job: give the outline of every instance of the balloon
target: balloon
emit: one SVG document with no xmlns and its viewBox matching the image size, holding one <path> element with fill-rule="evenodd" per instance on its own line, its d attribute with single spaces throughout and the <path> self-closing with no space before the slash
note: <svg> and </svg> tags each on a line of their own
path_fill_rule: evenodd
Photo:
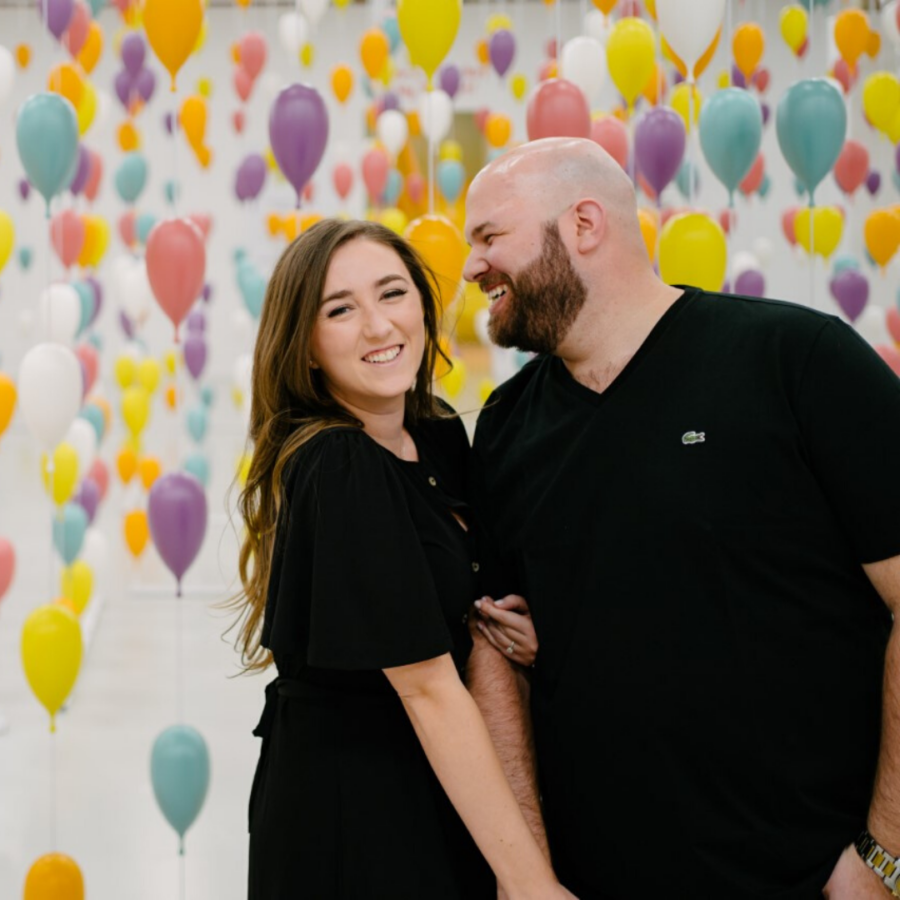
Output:
<svg viewBox="0 0 900 900">
<path fill-rule="evenodd" d="M 133 438 L 138 438 L 146 425 L 150 412 L 150 395 L 143 387 L 132 387 L 126 388 L 122 400 L 122 418 Z"/>
<path fill-rule="evenodd" d="M 650 262 L 654 261 L 656 253 L 657 232 L 658 234 L 656 219 L 651 213 L 644 209 L 638 209 L 638 217 L 640 228 L 647 250 Z"/>
<path fill-rule="evenodd" d="M 45 450 L 51 450 L 61 441 L 79 410 L 82 399 L 81 368 L 72 350 L 58 344 L 43 343 L 37 345 L 27 352 L 20 365 L 18 382 L 19 404 L 28 429 Z"/>
<path fill-rule="evenodd" d="M 197 479 L 205 489 L 208 487 L 210 473 L 209 460 L 201 453 L 197 452 L 189 455 L 184 462 L 184 470 Z"/>
<path fill-rule="evenodd" d="M 6 431 L 12 418 L 15 408 L 17 396 L 17 392 L 15 384 L 8 376 L 0 371 L 0 437 Z"/>
<path fill-rule="evenodd" d="M 44 339 L 61 344 L 70 344 L 78 332 L 82 319 L 82 304 L 77 291 L 71 284 L 55 283 L 42 291 L 39 298 L 39 313 Z"/>
<path fill-rule="evenodd" d="M 865 182 L 869 172 L 869 151 L 859 142 L 851 139 L 846 141 L 834 166 L 834 177 L 841 190 L 850 196 Z"/>
<path fill-rule="evenodd" d="M 146 44 L 141 34 L 137 32 L 131 32 L 123 38 L 120 48 L 120 56 L 125 69 L 131 76 L 136 77 L 144 66 L 146 51 Z"/>
<path fill-rule="evenodd" d="M 617 22 L 610 33 L 606 49 L 607 60 L 610 76 L 619 92 L 631 108 L 652 74 L 655 62 L 655 39 L 650 26 L 642 20 L 634 18 L 623 18 Z"/>
<path fill-rule="evenodd" d="M 257 198 L 263 187 L 266 179 L 267 167 L 265 159 L 259 154 L 251 153 L 244 158 L 237 170 L 235 182 L 235 193 L 238 200 L 243 202 Z"/>
<path fill-rule="evenodd" d="M 207 118 L 207 105 L 205 99 L 198 95 L 194 95 L 185 99 L 181 107 L 179 115 L 179 123 L 191 147 L 196 148 L 203 145 L 205 137 Z"/>
<path fill-rule="evenodd" d="M 94 430 L 96 438 L 96 442 L 99 443 L 105 435 L 106 427 L 105 417 L 100 407 L 94 403 L 87 402 L 79 414 L 79 416 L 89 423 Z M 95 468 L 92 463 L 91 470 Z M 94 464 L 98 461 L 94 459 Z"/>
<path fill-rule="evenodd" d="M 883 268 L 892 258 L 900 245 L 900 214 L 896 207 L 892 209 L 881 209 L 870 213 L 865 222 L 864 231 L 865 242 L 869 253 L 876 263 Z"/>
<path fill-rule="evenodd" d="M 699 212 L 672 216 L 663 228 L 660 236 L 659 257 L 660 274 L 665 283 L 694 285 L 708 291 L 718 291 L 724 283 L 727 263 L 727 249 L 725 235 L 719 224 Z"/>
<path fill-rule="evenodd" d="M 430 88 L 432 77 L 452 46 L 459 28 L 462 12 L 462 0 L 397 0 L 397 20 L 401 36 L 409 53 L 410 63 L 425 70 Z"/>
<path fill-rule="evenodd" d="M 28 98 L 19 110 L 16 121 L 16 138 L 19 155 L 29 180 L 46 199 L 48 213 L 51 198 L 70 184 L 78 162 L 78 148 L 79 130 L 74 108 L 70 102 L 55 93 L 39 93 Z"/>
<path fill-rule="evenodd" d="M 880 188 L 881 180 L 880 172 L 873 170 L 868 173 L 865 181 L 867 190 L 871 196 L 875 196 Z"/>
<path fill-rule="evenodd" d="M 783 7 L 780 16 L 780 28 L 782 36 L 789 47 L 796 55 L 807 38 L 808 20 L 808 15 L 805 9 L 797 5 Z"/>
<path fill-rule="evenodd" d="M 368 76 L 372 79 L 376 79 L 384 68 L 389 56 L 390 50 L 388 39 L 381 29 L 374 28 L 365 32 L 360 40 L 359 51 L 361 60 Z"/>
<path fill-rule="evenodd" d="M 346 199 L 353 187 L 354 176 L 353 169 L 346 163 L 339 163 L 334 167 L 333 174 L 333 181 L 336 192 L 341 199 Z"/>
<path fill-rule="evenodd" d="M 866 78 L 863 89 L 863 108 L 868 119 L 875 128 L 887 134 L 900 108 L 900 80 L 891 73 L 882 71 L 873 73 Z"/>
<path fill-rule="evenodd" d="M 851 323 L 855 322 L 862 312 L 867 303 L 869 295 L 869 286 L 868 279 L 860 272 L 850 267 L 834 275 L 829 282 L 830 291 L 844 314 Z"/>
<path fill-rule="evenodd" d="M 527 92 L 528 88 L 528 81 L 525 75 L 519 73 L 512 76 L 510 80 L 510 90 L 516 100 L 522 100 Z"/>
<path fill-rule="evenodd" d="M 203 22 L 204 8 L 202 0 L 144 0 L 143 9 L 143 24 L 151 47 L 170 74 L 172 91 L 176 90 L 175 79 L 176 75 L 193 50 L 199 38 Z"/>
<path fill-rule="evenodd" d="M 450 130 L 453 119 L 453 103 L 449 96 L 440 90 L 431 90 L 421 95 L 419 103 L 419 119 L 422 133 L 430 140 L 437 144 L 446 137 Z"/>
<path fill-rule="evenodd" d="M 826 259 L 833 254 L 840 242 L 843 232 L 844 220 L 838 209 L 831 207 L 821 207 L 813 210 L 806 208 L 798 210 L 794 219 L 794 230 L 797 241 L 807 253 L 815 253 Z"/>
<path fill-rule="evenodd" d="M 90 469 L 97 452 L 97 438 L 93 426 L 79 415 L 72 423 L 61 446 L 69 446 L 73 448 L 77 456 L 76 476 L 80 477 Z"/>
<path fill-rule="evenodd" d="M 591 126 L 590 138 L 598 144 L 618 162 L 623 169 L 627 169 L 629 152 L 628 143 L 628 133 L 624 124 L 618 119 L 613 116 L 609 116 L 592 121 Z"/>
<path fill-rule="evenodd" d="M 746 22 L 739 25 L 735 30 L 732 42 L 732 46 L 735 62 L 745 78 L 749 79 L 761 61 L 765 45 L 765 38 L 762 30 L 756 23 Z"/>
<path fill-rule="evenodd" d="M 53 521 L 53 541 L 56 549 L 66 565 L 70 565 L 77 557 L 81 550 L 85 533 L 89 523 L 87 511 L 79 504 L 72 502 L 64 502 L 58 504 L 61 508 Z M 54 471 L 52 491 L 56 492 L 57 474 Z"/>
<path fill-rule="evenodd" d="M 140 557 L 149 539 L 149 531 L 147 513 L 142 510 L 132 510 L 124 516 L 124 533 L 127 545 L 134 558 Z"/>
<path fill-rule="evenodd" d="M 55 732 L 55 716 L 69 694 L 77 678 L 82 656 L 81 630 L 75 615 L 65 607 L 49 604 L 37 608 L 28 616 L 23 627 L 21 646 L 22 661 L 28 683 L 37 698 L 50 714 L 51 732 Z"/>
<path fill-rule="evenodd" d="M 657 0 L 656 4 L 657 16 L 660 32 L 672 49 L 685 64 L 689 72 L 693 72 L 697 63 L 714 39 L 723 19 L 725 8 L 725 0 Z M 718 290 L 721 285 L 713 289 Z"/>
<path fill-rule="evenodd" d="M 435 215 L 428 215 L 415 219 L 408 227 L 404 236 L 420 254 L 435 274 L 442 307 L 446 309 L 455 297 L 459 287 L 466 255 L 465 243 L 458 229 L 446 217 Z"/>
<path fill-rule="evenodd" d="M 131 204 L 135 203 L 145 187 L 148 171 L 147 161 L 143 155 L 139 153 L 133 152 L 126 155 L 115 174 L 115 185 L 118 193 L 123 202 Z"/>
<path fill-rule="evenodd" d="M 42 856 L 33 863 L 26 877 L 23 898 L 27 900 L 84 900 L 85 894 L 83 877 L 77 864 L 69 857 L 60 853 L 51 853 Z"/>
<path fill-rule="evenodd" d="M 868 45 L 870 31 L 867 17 L 865 13 L 857 9 L 846 9 L 836 15 L 834 29 L 834 38 L 838 51 L 849 66 L 853 67 Z"/>
<path fill-rule="evenodd" d="M 438 74 L 438 88 L 443 91 L 452 99 L 455 97 L 459 90 L 462 76 L 459 67 L 454 64 L 447 64 L 442 67 Z"/>
<path fill-rule="evenodd" d="M 204 739 L 196 729 L 186 725 L 177 725 L 166 729 L 156 739 L 152 749 L 150 766 L 152 783 L 155 797 L 163 815 L 179 836 L 180 853 L 184 853 L 184 836 L 201 811 L 208 789 L 210 777 L 209 753 Z"/>
<path fill-rule="evenodd" d="M 85 197 L 92 202 L 96 197 L 98 192 L 103 170 L 103 164 L 102 159 L 98 153 L 88 150 L 89 166 L 89 170 L 86 182 L 84 188 Z"/>
<path fill-rule="evenodd" d="M 184 344 L 184 353 L 186 366 L 191 375 L 195 380 L 199 379 L 206 364 L 207 350 L 206 343 L 202 335 L 190 334 Z"/>
<path fill-rule="evenodd" d="M 590 104 L 598 104 L 605 79 L 607 69 L 606 52 L 602 44 L 596 38 L 579 36 L 568 40 L 562 48 L 560 73 L 562 78 L 571 82 L 581 89 Z"/>
<path fill-rule="evenodd" d="M 693 126 L 699 121 L 703 104 L 703 98 L 698 88 L 687 82 L 682 82 L 673 90 L 670 101 L 671 108 L 678 113 L 684 123 L 686 132 L 690 133 Z"/>
<path fill-rule="evenodd" d="M 387 184 L 390 165 L 387 155 L 383 149 L 373 148 L 366 152 L 362 161 L 362 170 L 363 180 L 368 191 L 371 202 L 375 203 L 382 194 Z"/>
<path fill-rule="evenodd" d="M 391 156 L 396 157 L 404 147 L 408 138 L 408 123 L 405 115 L 397 110 L 386 110 L 379 115 L 376 125 L 376 134 Z"/>
<path fill-rule="evenodd" d="M 199 482 L 190 475 L 180 472 L 171 472 L 159 478 L 150 491 L 148 502 L 148 514 L 154 545 L 165 563 L 176 578 L 177 584 L 177 595 L 181 597 L 181 579 L 196 557 L 205 536 L 207 520 L 207 507 L 205 495 Z"/>
<path fill-rule="evenodd" d="M 202 443 L 206 435 L 208 427 L 208 417 L 206 408 L 202 406 L 197 406 L 188 411 L 187 420 L 188 431 L 193 440 L 197 443 Z"/>
<path fill-rule="evenodd" d="M 134 450 L 126 446 L 120 452 L 117 457 L 116 464 L 118 473 L 123 484 L 128 484 L 136 472 L 137 468 L 137 458 Z"/>
<path fill-rule="evenodd" d="M 814 78 L 799 81 L 792 85 L 782 97 L 777 107 L 776 122 L 777 136 L 783 155 L 796 176 L 802 181 L 809 193 L 812 205 L 816 188 L 837 160 L 844 142 L 847 122 L 846 108 L 840 92 L 832 83 L 824 79 Z"/>
<path fill-rule="evenodd" d="M 266 280 L 256 269 L 252 264 L 247 263 L 238 267 L 238 283 L 245 305 L 250 313 L 255 319 L 259 319 L 262 309 L 266 287 Z"/>
<path fill-rule="evenodd" d="M 699 130 L 701 146 L 706 159 L 716 176 L 727 189 L 732 206 L 734 191 L 750 170 L 759 153 L 762 137 L 762 118 L 758 101 L 747 91 L 736 88 L 727 88 L 717 92 L 706 102 L 701 115 Z"/>
<path fill-rule="evenodd" d="M 668 108 L 657 107 L 644 114 L 637 123 L 635 130 L 635 154 L 638 167 L 643 175 L 658 194 L 668 185 L 681 166 L 685 148 L 685 130 L 684 125 L 677 113 Z"/>
<path fill-rule="evenodd" d="M 331 83 L 333 92 L 340 103 L 345 103 L 351 92 L 354 80 L 352 71 L 348 65 L 338 65 L 333 68 L 331 75 Z"/>
<path fill-rule="evenodd" d="M 148 456 L 140 459 L 138 463 L 137 471 L 144 488 L 149 491 L 162 473 L 162 469 L 160 461 L 156 457 Z"/>
<path fill-rule="evenodd" d="M 765 175 L 765 161 L 762 153 L 759 153 L 747 174 L 739 184 L 739 188 L 742 194 L 748 196 L 759 190 L 763 182 Z"/>
<path fill-rule="evenodd" d="M 239 40 L 240 65 L 254 81 L 257 78 L 265 64 L 267 56 L 267 45 L 264 36 L 258 32 L 249 32 Z"/>
<path fill-rule="evenodd" d="M 438 164 L 436 174 L 437 182 L 442 194 L 449 204 L 455 203 L 459 198 L 465 183 L 466 172 L 463 164 L 457 160 L 443 160 Z"/>
<path fill-rule="evenodd" d="M 0 600 L 2 600 L 11 585 L 15 572 L 15 551 L 13 546 L 7 539 L 0 536 Z"/>
<path fill-rule="evenodd" d="M 295 189 L 298 208 L 302 191 L 321 161 L 327 141 L 329 129 L 327 109 L 318 91 L 308 85 L 294 84 L 282 89 L 273 103 L 269 118 L 269 134 L 271 146 L 279 168 Z"/>
<path fill-rule="evenodd" d="M 2 272 L 10 257 L 14 246 L 15 234 L 14 224 L 12 219 L 5 211 L 0 210 L 0 272 Z"/>
<path fill-rule="evenodd" d="M 203 286 L 206 261 L 205 247 L 201 235 L 195 226 L 184 219 L 168 219 L 155 226 L 147 239 L 146 258 L 146 272 L 155 298 L 175 327 L 177 341 L 177 328 L 199 295 Z"/>
<path fill-rule="evenodd" d="M 586 98 L 577 86 L 563 79 L 555 79 L 542 82 L 536 87 L 528 103 L 527 112 L 527 131 L 529 140 L 558 136 L 586 138 L 590 136 L 591 128 L 590 112 Z"/>
<path fill-rule="evenodd" d="M 498 29 L 491 34 L 488 43 L 489 57 L 492 65 L 499 76 L 503 77 L 510 68 L 515 55 L 516 46 L 515 37 L 509 29 Z"/>
<path fill-rule="evenodd" d="M 492 113 L 488 118 L 485 124 L 485 136 L 488 142 L 491 146 L 496 148 L 505 146 L 509 140 L 512 130 L 512 124 L 508 116 L 500 113 Z M 442 187 L 442 193 L 447 196 Z"/>
<path fill-rule="evenodd" d="M 93 588 L 93 574 L 90 567 L 86 562 L 78 560 L 62 571 L 61 579 L 61 596 L 69 600 L 76 615 L 80 617 L 89 602 Z"/>
<path fill-rule="evenodd" d="M 48 29 L 56 39 L 60 40 L 63 34 L 69 26 L 74 10 L 74 0 L 38 0 L 37 4 L 40 17 Z"/>
</svg>

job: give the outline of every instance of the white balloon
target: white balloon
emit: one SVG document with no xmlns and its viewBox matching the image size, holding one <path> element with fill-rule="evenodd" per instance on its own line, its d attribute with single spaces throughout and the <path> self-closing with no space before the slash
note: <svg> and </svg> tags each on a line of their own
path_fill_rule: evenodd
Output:
<svg viewBox="0 0 900 900">
<path fill-rule="evenodd" d="M 893 341 L 886 326 L 886 310 L 870 302 L 853 325 L 859 334 L 872 345 L 885 344 L 893 346 Z"/>
<path fill-rule="evenodd" d="M 599 102 L 602 89 L 605 82 L 607 69 L 606 54 L 603 44 L 594 37 L 575 37 L 565 43 L 562 49 L 561 60 L 561 77 L 573 83 L 581 89 L 587 99 L 590 106 L 596 106 Z"/>
<path fill-rule="evenodd" d="M 880 14 L 881 31 L 893 43 L 894 47 L 900 50 L 900 24 L 897 20 L 897 0 L 893 0 L 882 7 Z"/>
<path fill-rule="evenodd" d="M 98 595 L 105 586 L 108 568 L 109 552 L 107 539 L 97 527 L 89 527 L 85 533 L 80 558 L 91 568 L 94 581 L 94 596 Z"/>
<path fill-rule="evenodd" d="M 319 23 L 327 8 L 328 0 L 298 0 L 299 6 L 305 16 L 314 27 Z"/>
<path fill-rule="evenodd" d="M 584 20 L 583 31 L 586 36 L 591 37 L 601 42 L 605 47 L 607 43 L 612 24 L 611 20 L 607 17 L 598 9 L 593 9 L 586 14 Z"/>
<path fill-rule="evenodd" d="M 378 117 L 376 124 L 376 131 L 378 138 L 392 157 L 396 157 L 406 144 L 408 137 L 408 124 L 406 116 L 398 110 L 390 109 L 382 112 Z"/>
<path fill-rule="evenodd" d="M 96 456 L 97 448 L 97 435 L 92 425 L 85 419 L 76 417 L 65 434 L 64 441 L 72 445 L 76 452 L 79 462 L 78 471 L 81 478 L 88 471 Z"/>
<path fill-rule="evenodd" d="M 81 303 L 78 293 L 72 285 L 64 283 L 54 283 L 42 291 L 39 300 L 39 312 L 43 340 L 69 345 L 73 341 L 80 327 L 82 314 Z"/>
<path fill-rule="evenodd" d="M 758 259 L 751 253 L 744 251 L 737 251 L 734 256 L 731 267 L 732 280 L 735 281 L 743 272 L 751 270 L 758 270 L 760 267 Z"/>
<path fill-rule="evenodd" d="M 5 101 L 11 92 L 15 79 L 15 65 L 12 55 L 6 47 L 0 45 L 0 106 Z"/>
<path fill-rule="evenodd" d="M 453 102 L 447 93 L 441 90 L 433 90 L 422 95 L 419 104 L 419 115 L 422 132 L 427 138 L 437 143 L 443 140 L 449 132 L 453 119 Z"/>
<path fill-rule="evenodd" d="M 660 31 L 677 56 L 682 60 L 690 72 L 712 42 L 722 22 L 725 10 L 726 0 L 657 0 L 657 19 Z"/>
<path fill-rule="evenodd" d="M 113 289 L 123 310 L 138 325 L 142 325 L 149 315 L 153 302 L 153 296 L 147 275 L 144 261 L 127 257 L 121 257 L 115 261 L 113 272 Z"/>
<path fill-rule="evenodd" d="M 280 16 L 278 23 L 278 33 L 280 42 L 285 51 L 291 56 L 295 56 L 308 39 L 309 29 L 307 20 L 297 12 L 286 12 Z"/>
<path fill-rule="evenodd" d="M 773 242 L 765 236 L 761 236 L 754 239 L 753 244 L 753 251 L 763 268 L 767 266 L 771 259 L 774 251 Z"/>
<path fill-rule="evenodd" d="M 30 349 L 23 359 L 19 369 L 18 390 L 18 402 L 29 431 L 47 452 L 51 451 L 64 437 L 81 407 L 83 390 L 81 366 L 75 354 L 67 347 L 53 343 L 41 343 Z"/>
</svg>

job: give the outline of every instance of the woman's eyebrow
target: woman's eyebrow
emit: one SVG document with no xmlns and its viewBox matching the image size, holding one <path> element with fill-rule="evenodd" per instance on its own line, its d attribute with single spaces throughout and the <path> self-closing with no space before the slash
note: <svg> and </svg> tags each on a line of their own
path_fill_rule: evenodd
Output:
<svg viewBox="0 0 900 900">
<path fill-rule="evenodd" d="M 352 295 L 352 291 L 348 289 L 343 289 L 331 293 L 323 298 L 321 302 L 323 304 L 332 301 L 346 298 Z M 388 274 L 377 280 L 374 284 L 376 288 L 381 287 L 390 282 L 396 280 L 406 281 L 405 276 L 398 274 Z"/>
</svg>

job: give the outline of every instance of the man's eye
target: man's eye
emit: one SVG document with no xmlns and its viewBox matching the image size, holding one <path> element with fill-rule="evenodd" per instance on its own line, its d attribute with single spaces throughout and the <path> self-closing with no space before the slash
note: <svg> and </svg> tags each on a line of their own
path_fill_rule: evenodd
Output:
<svg viewBox="0 0 900 900">
<path fill-rule="evenodd" d="M 495 234 L 489 234 L 484 237 L 484 240 L 487 245 L 490 246 L 493 240 L 496 236 Z"/>
</svg>

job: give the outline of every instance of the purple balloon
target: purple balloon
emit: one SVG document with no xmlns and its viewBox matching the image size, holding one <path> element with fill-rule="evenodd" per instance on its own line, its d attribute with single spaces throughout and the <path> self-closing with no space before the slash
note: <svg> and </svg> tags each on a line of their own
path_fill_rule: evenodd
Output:
<svg viewBox="0 0 900 900">
<path fill-rule="evenodd" d="M 115 92 L 122 105 L 127 110 L 129 106 L 132 96 L 136 89 L 135 81 L 132 75 L 126 70 L 122 69 L 116 75 L 114 81 Z"/>
<path fill-rule="evenodd" d="M 461 74 L 458 66 L 454 64 L 448 64 L 440 69 L 439 74 L 439 86 L 451 99 L 455 98 L 461 84 Z"/>
<path fill-rule="evenodd" d="M 238 167 L 235 180 L 235 192 L 238 200 L 242 202 L 254 199 L 258 196 L 264 185 L 268 168 L 263 155 L 253 153 L 245 157 Z"/>
<path fill-rule="evenodd" d="M 869 286 L 867 278 L 860 272 L 854 269 L 845 269 L 830 280 L 829 289 L 842 311 L 852 324 L 857 319 L 867 304 L 869 293 Z"/>
<path fill-rule="evenodd" d="M 771 114 L 771 109 L 768 103 L 762 101 L 760 105 L 763 123 L 764 127 L 768 122 Z"/>
<path fill-rule="evenodd" d="M 672 74 L 672 79 L 673 87 L 685 81 L 685 77 L 676 69 Z"/>
<path fill-rule="evenodd" d="M 87 327 L 91 327 L 97 319 L 101 311 L 103 302 L 103 289 L 101 284 L 94 276 L 88 276 L 82 280 L 87 283 L 94 293 L 95 301 L 93 311 Z"/>
<path fill-rule="evenodd" d="M 143 37 L 138 32 L 132 32 L 125 37 L 122 41 L 121 48 L 121 58 L 126 70 L 135 78 L 144 66 L 146 47 Z"/>
<path fill-rule="evenodd" d="M 726 279 L 723 284 L 721 289 L 721 293 L 729 294 L 732 292 L 731 287 L 730 280 Z"/>
<path fill-rule="evenodd" d="M 90 171 L 91 162 L 89 153 L 83 144 L 79 143 L 78 150 L 78 159 L 75 173 L 69 185 L 69 189 L 72 194 L 76 196 L 81 193 L 87 181 Z"/>
<path fill-rule="evenodd" d="M 384 95 L 381 101 L 381 110 L 400 110 L 400 100 L 397 94 L 392 91 L 387 91 Z"/>
<path fill-rule="evenodd" d="M 181 597 L 181 579 L 196 557 L 204 539 L 207 522 L 207 506 L 205 494 L 199 481 L 193 476 L 184 472 L 170 472 L 158 478 L 151 488 L 148 499 L 148 519 L 153 542 L 160 556 L 177 580 L 177 596 Z"/>
<path fill-rule="evenodd" d="M 152 70 L 148 68 L 142 68 L 136 77 L 134 84 L 138 94 L 145 103 L 149 103 L 155 89 L 155 76 Z"/>
<path fill-rule="evenodd" d="M 119 310 L 119 323 L 126 338 L 132 340 L 135 335 L 134 324 L 129 316 L 123 310 Z"/>
<path fill-rule="evenodd" d="M 85 478 L 82 482 L 78 491 L 73 498 L 74 502 L 80 505 L 85 511 L 87 515 L 89 524 L 93 523 L 100 500 L 100 487 L 90 478 Z"/>
<path fill-rule="evenodd" d="M 19 178 L 18 185 L 18 191 L 20 196 L 23 201 L 27 201 L 30 195 L 31 185 L 27 178 Z"/>
<path fill-rule="evenodd" d="M 866 179 L 866 187 L 871 196 L 875 196 L 879 191 L 881 183 L 881 177 L 879 172 L 875 170 L 870 170 Z"/>
<path fill-rule="evenodd" d="M 186 322 L 187 331 L 192 334 L 202 335 L 205 331 L 206 327 L 206 320 L 204 314 L 201 309 L 194 309 L 188 316 Z"/>
<path fill-rule="evenodd" d="M 746 78 L 736 64 L 732 63 L 731 70 L 731 87 L 746 89 L 747 85 Z"/>
<path fill-rule="evenodd" d="M 201 298 L 205 303 L 209 303 L 212 297 L 212 293 L 213 291 L 212 286 L 209 282 L 205 282 L 201 294 Z"/>
<path fill-rule="evenodd" d="M 684 124 L 679 114 L 668 108 L 658 106 L 643 115 L 636 126 L 634 144 L 637 164 L 647 181 L 659 195 L 677 173 L 681 165 L 685 148 L 685 131 Z"/>
<path fill-rule="evenodd" d="M 302 191 L 321 161 L 327 142 L 329 129 L 327 108 L 319 92 L 311 86 L 297 83 L 284 88 L 277 96 L 271 108 L 269 119 L 269 134 L 272 150 L 280 169 L 295 190 L 299 208 Z"/>
<path fill-rule="evenodd" d="M 173 135 L 173 134 L 177 127 L 177 120 L 171 112 L 164 113 L 163 121 L 164 127 L 168 135 Z"/>
<path fill-rule="evenodd" d="M 74 0 L 38 0 L 38 9 L 41 17 L 54 37 L 59 40 L 68 27 L 74 11 Z"/>
<path fill-rule="evenodd" d="M 207 352 L 206 343 L 201 332 L 190 332 L 184 343 L 183 351 L 186 366 L 191 375 L 195 380 L 199 379 L 206 364 Z"/>
<path fill-rule="evenodd" d="M 760 271 L 753 269 L 747 269 L 739 274 L 735 280 L 735 293 L 742 295 L 754 297 L 765 297 L 765 280 L 763 275 Z"/>
<path fill-rule="evenodd" d="M 502 77 L 509 69 L 515 56 L 516 44 L 514 35 L 507 29 L 497 29 L 491 36 L 489 43 L 489 58 L 496 72 Z"/>
</svg>

